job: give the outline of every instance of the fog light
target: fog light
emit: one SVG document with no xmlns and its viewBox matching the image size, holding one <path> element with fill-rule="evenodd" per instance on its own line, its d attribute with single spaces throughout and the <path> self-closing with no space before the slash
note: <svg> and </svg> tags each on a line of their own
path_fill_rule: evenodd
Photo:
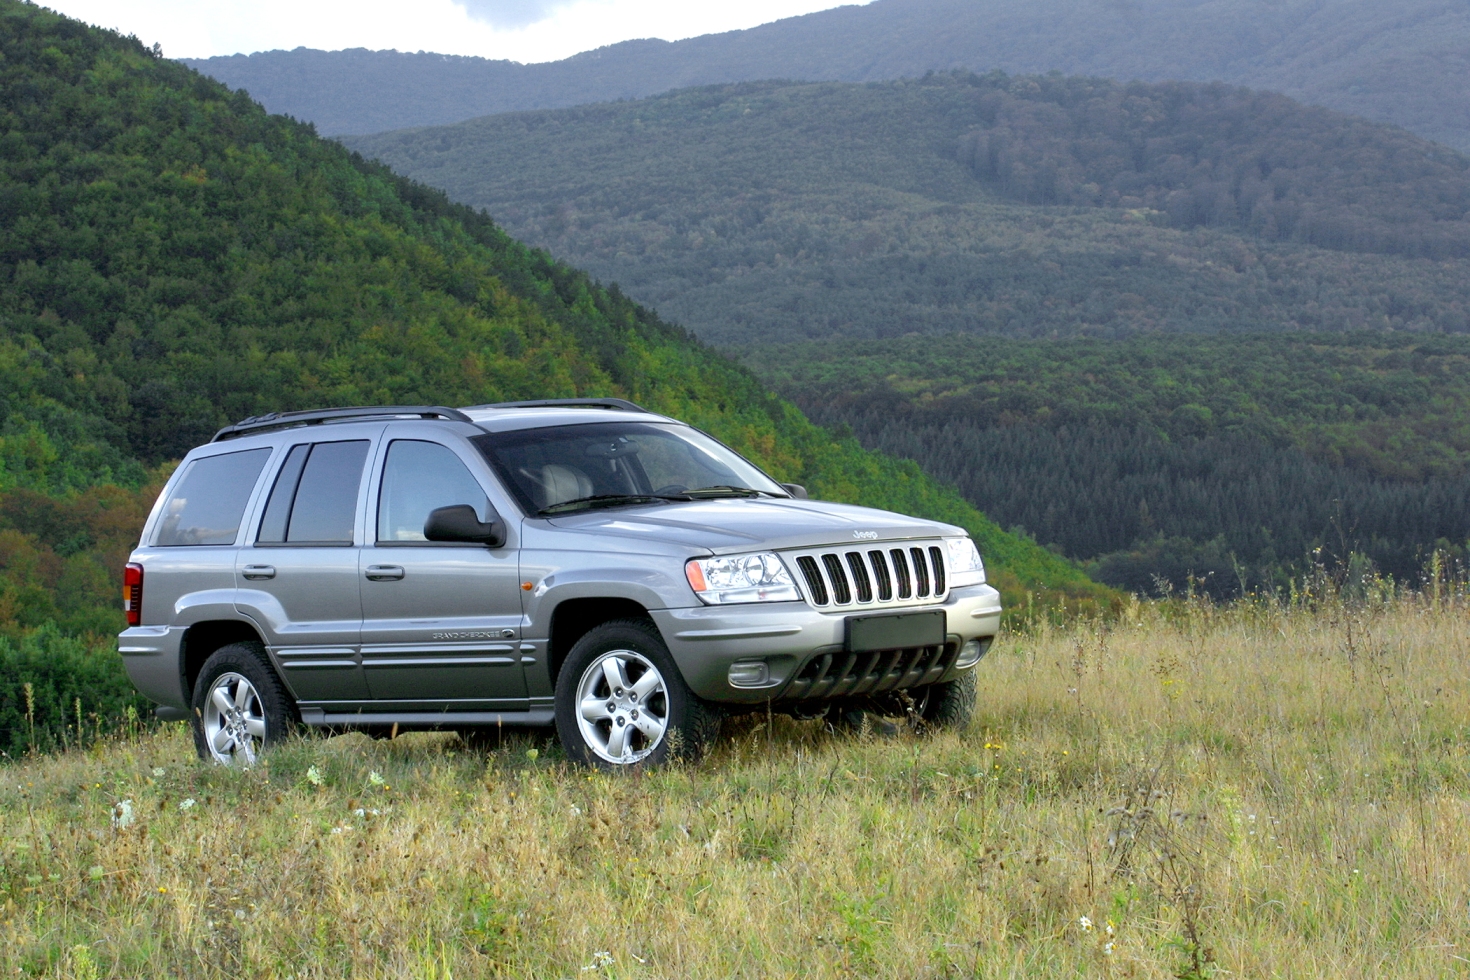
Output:
<svg viewBox="0 0 1470 980">
<path fill-rule="evenodd" d="M 978 661 L 990 645 L 991 637 L 982 639 L 972 639 L 965 642 L 962 646 L 956 659 L 955 666 L 960 667 L 970 666 Z"/>
<path fill-rule="evenodd" d="M 770 675 L 768 665 L 764 662 L 741 662 L 733 665 L 729 668 L 728 675 L 729 683 L 736 687 L 758 687 L 765 686 L 769 681 Z"/>
</svg>

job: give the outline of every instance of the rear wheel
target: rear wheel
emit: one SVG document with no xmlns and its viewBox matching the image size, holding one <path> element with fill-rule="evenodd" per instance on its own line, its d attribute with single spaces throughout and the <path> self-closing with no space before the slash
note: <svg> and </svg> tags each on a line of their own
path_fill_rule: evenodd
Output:
<svg viewBox="0 0 1470 980">
<path fill-rule="evenodd" d="M 227 765 L 253 765 L 264 749 L 284 740 L 298 729 L 299 722 L 294 702 L 276 675 L 260 643 L 240 642 L 222 647 L 209 657 L 197 678 L 193 693 L 191 719 L 197 750 L 201 758 Z"/>
<path fill-rule="evenodd" d="M 607 622 L 586 633 L 573 647 L 559 673 L 556 690 L 556 725 L 560 739 L 570 759 L 586 765 L 617 769 L 639 764 L 658 765 L 673 757 L 697 758 L 718 733 L 720 713 L 690 692 L 655 627 L 645 620 L 630 619 Z"/>
</svg>

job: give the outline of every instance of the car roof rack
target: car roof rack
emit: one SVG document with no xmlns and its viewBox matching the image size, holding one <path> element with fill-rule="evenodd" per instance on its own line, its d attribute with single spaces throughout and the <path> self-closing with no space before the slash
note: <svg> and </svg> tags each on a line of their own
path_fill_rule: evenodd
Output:
<svg viewBox="0 0 1470 980">
<path fill-rule="evenodd" d="M 276 429 L 344 420 L 398 417 L 416 417 L 424 419 L 440 419 L 465 422 L 473 421 L 459 409 L 437 406 L 377 406 L 299 411 L 267 414 L 248 418 L 219 430 L 211 441 L 217 442 L 241 436 Z"/>
<path fill-rule="evenodd" d="M 630 411 L 648 414 L 648 410 L 628 400 L 617 398 L 574 398 L 564 399 L 533 400 L 487 404 L 475 406 L 471 409 L 507 409 L 564 407 Z"/>
</svg>

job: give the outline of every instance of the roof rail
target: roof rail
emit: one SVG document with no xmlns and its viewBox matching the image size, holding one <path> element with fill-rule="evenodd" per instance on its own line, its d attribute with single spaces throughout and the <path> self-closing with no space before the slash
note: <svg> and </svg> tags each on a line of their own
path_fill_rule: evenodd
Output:
<svg viewBox="0 0 1470 980">
<path fill-rule="evenodd" d="M 219 430 L 211 441 L 216 442 L 248 434 L 302 425 L 315 425 L 331 421 L 395 417 L 417 417 L 425 419 L 441 419 L 466 422 L 473 421 L 459 409 L 436 406 L 377 406 L 299 411 L 267 414 L 248 418 Z"/>
<path fill-rule="evenodd" d="M 617 398 L 573 398 L 506 402 L 473 406 L 474 409 L 507 409 L 557 407 L 570 407 L 591 408 L 648 413 L 648 410 L 628 400 Z"/>
</svg>

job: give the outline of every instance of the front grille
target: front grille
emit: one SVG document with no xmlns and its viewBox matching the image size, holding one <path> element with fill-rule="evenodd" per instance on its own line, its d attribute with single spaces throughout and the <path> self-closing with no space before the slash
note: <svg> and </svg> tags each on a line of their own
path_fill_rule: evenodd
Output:
<svg viewBox="0 0 1470 980">
<path fill-rule="evenodd" d="M 797 555 L 794 561 L 806 588 L 807 599 L 816 607 L 874 606 L 908 604 L 941 599 L 945 594 L 947 582 L 943 547 L 927 545 L 867 551 L 835 549 Z"/>
<path fill-rule="evenodd" d="M 827 653 L 815 657 L 804 666 L 785 693 L 783 699 L 811 699 L 866 695 L 911 688 L 935 682 L 953 665 L 957 649 L 953 642 L 940 645 L 864 653 Z"/>
</svg>

